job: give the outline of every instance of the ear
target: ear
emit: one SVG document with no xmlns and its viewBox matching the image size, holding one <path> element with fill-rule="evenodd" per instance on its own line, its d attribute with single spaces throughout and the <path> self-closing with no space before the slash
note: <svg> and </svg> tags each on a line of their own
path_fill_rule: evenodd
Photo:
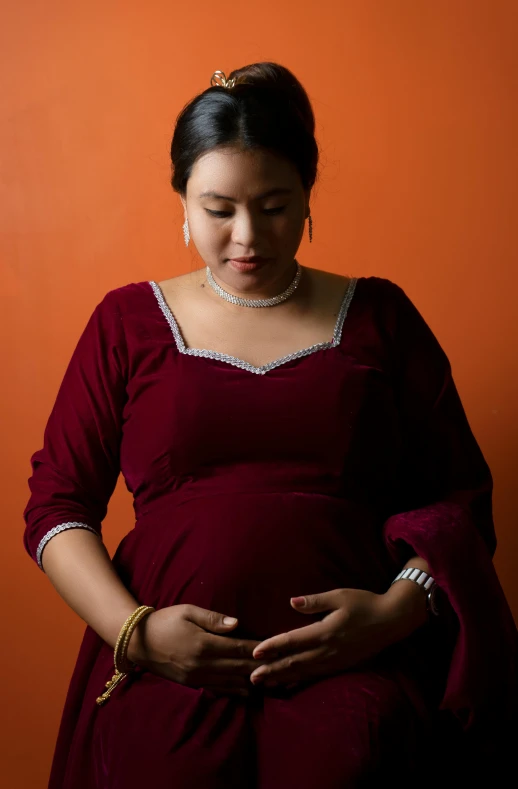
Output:
<svg viewBox="0 0 518 789">
<path fill-rule="evenodd" d="M 182 204 L 184 212 L 184 215 L 186 215 L 186 201 L 184 197 L 182 196 L 180 196 L 180 197 Z"/>
</svg>

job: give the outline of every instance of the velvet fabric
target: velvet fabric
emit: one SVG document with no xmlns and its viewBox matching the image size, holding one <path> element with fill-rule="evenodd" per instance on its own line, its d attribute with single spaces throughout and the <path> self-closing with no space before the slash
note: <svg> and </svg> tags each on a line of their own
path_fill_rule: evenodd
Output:
<svg viewBox="0 0 518 789">
<path fill-rule="evenodd" d="M 442 591 L 442 613 L 408 638 L 352 670 L 304 683 L 293 690 L 254 688 L 250 700 L 217 696 L 205 688 L 190 688 L 141 670 L 118 686 L 104 708 L 94 702 L 113 672 L 113 650 L 87 626 L 67 694 L 48 789 L 220 789 L 315 789 L 378 786 L 417 770 L 422 782 L 441 764 L 464 751 L 472 768 L 482 756 L 498 761 L 498 744 L 512 729 L 516 707 L 517 631 L 492 562 L 496 544 L 492 512 L 493 478 L 464 412 L 446 354 L 419 311 L 399 285 L 380 277 L 357 278 L 338 342 L 256 374 L 227 361 L 182 352 L 150 281 L 133 283 L 109 291 L 93 311 L 70 360 L 45 430 L 43 447 L 33 454 L 24 543 L 33 560 L 44 536 L 61 523 L 85 524 L 99 534 L 120 472 L 134 500 L 135 520 L 113 557 L 114 567 L 139 604 L 161 607 L 189 603 L 240 618 L 233 637 L 261 639 L 315 622 L 326 614 L 304 615 L 290 607 L 290 597 L 348 587 L 384 593 L 409 556 L 425 557 Z"/>
</svg>

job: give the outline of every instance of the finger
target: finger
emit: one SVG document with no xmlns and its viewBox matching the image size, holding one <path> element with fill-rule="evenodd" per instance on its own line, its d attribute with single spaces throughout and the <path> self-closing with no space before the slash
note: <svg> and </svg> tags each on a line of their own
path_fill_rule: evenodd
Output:
<svg viewBox="0 0 518 789">
<path fill-rule="evenodd" d="M 219 673 L 219 677 L 225 675 L 232 676 L 249 677 L 253 671 L 263 665 L 267 665 L 267 661 L 254 659 L 239 660 L 222 658 L 214 659 L 210 658 L 205 660 L 200 663 L 200 670 L 207 674 L 214 674 Z"/>
<path fill-rule="evenodd" d="M 321 621 L 280 634 L 270 638 L 262 642 L 254 649 L 253 654 L 254 658 L 265 659 L 275 659 L 280 656 L 287 655 L 318 647 L 322 642 L 328 633 L 328 626 Z"/>
<path fill-rule="evenodd" d="M 252 658 L 254 649 L 261 643 L 255 640 L 242 639 L 216 635 L 206 632 L 203 638 L 202 645 L 202 654 L 208 654 L 225 657 L 244 658 Z"/>
<path fill-rule="evenodd" d="M 296 609 L 306 613 L 315 613 L 331 611 L 339 608 L 342 604 L 343 596 L 342 598 L 343 589 L 335 589 L 324 593 L 314 594 L 291 598 L 291 603 Z"/>
<path fill-rule="evenodd" d="M 236 625 L 237 619 L 230 617 L 226 617 L 225 614 L 191 604 L 182 604 L 182 614 L 185 620 L 191 622 L 206 631 L 220 633 L 224 633 Z M 224 621 L 229 619 L 234 621 Z"/>
<path fill-rule="evenodd" d="M 321 663 L 325 650 L 321 647 L 319 648 L 288 656 L 272 663 L 268 665 L 262 666 L 253 672 L 250 679 L 254 685 L 261 682 L 265 683 L 272 682 L 293 682 L 311 676 L 313 672 L 321 670 L 318 664 Z"/>
<path fill-rule="evenodd" d="M 211 654 L 197 657 L 197 662 L 198 670 L 207 673 L 213 673 L 218 672 L 221 674 L 238 674 L 242 676 L 249 676 L 254 669 L 258 668 L 269 661 L 265 660 L 258 660 L 251 657 L 242 659 L 234 658 L 215 657 Z"/>
</svg>

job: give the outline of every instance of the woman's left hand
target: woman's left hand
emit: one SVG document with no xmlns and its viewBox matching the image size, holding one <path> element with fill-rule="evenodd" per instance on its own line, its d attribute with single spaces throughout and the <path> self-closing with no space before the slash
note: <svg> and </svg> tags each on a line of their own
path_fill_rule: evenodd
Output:
<svg viewBox="0 0 518 789">
<path fill-rule="evenodd" d="M 255 647 L 253 656 L 261 661 L 261 666 L 254 670 L 250 678 L 254 685 L 262 682 L 265 687 L 272 687 L 281 683 L 291 686 L 307 679 L 331 675 L 345 670 L 364 660 L 372 657 L 398 639 L 398 614 L 391 596 L 358 589 L 343 588 L 300 598 L 291 598 L 291 606 L 302 613 L 330 612 L 325 618 L 309 625 L 268 638 Z"/>
</svg>

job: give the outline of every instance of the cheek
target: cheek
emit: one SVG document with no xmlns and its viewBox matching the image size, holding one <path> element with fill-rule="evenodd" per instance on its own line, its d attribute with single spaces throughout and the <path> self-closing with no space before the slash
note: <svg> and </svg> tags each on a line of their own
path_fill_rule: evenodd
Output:
<svg viewBox="0 0 518 789">
<path fill-rule="evenodd" d="M 226 229 L 214 222 L 204 222 L 194 226 L 192 234 L 198 249 L 201 253 L 205 252 L 210 253 L 215 251 L 227 243 L 230 231 L 227 225 Z"/>
<path fill-rule="evenodd" d="M 286 228 L 287 232 L 289 232 L 291 236 L 295 236 L 299 235 L 305 224 L 304 212 L 297 207 L 287 214 L 285 218 L 286 222 Z"/>
<path fill-rule="evenodd" d="M 282 240 L 283 244 L 289 246 L 290 248 L 298 246 L 303 235 L 305 227 L 303 218 L 299 214 L 296 217 L 287 219 L 285 224 L 279 228 L 279 238 Z"/>
</svg>

